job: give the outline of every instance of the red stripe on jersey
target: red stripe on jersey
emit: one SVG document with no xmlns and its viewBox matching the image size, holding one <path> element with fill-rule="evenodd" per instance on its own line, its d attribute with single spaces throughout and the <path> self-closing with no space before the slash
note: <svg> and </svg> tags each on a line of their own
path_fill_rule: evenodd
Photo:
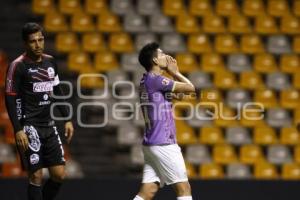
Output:
<svg viewBox="0 0 300 200">
<path fill-rule="evenodd" d="M 7 82 L 6 86 L 6 90 L 5 90 L 7 94 L 14 93 L 16 93 L 13 90 L 14 80 L 14 76 L 17 65 L 18 64 L 24 60 L 24 56 L 22 55 L 20 56 L 12 62 L 10 66 L 9 67 L 7 74 L 7 78 L 6 82 Z"/>
</svg>

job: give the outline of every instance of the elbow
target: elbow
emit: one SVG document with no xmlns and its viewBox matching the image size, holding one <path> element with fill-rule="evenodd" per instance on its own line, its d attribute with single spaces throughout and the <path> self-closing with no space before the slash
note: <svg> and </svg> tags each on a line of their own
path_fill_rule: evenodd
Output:
<svg viewBox="0 0 300 200">
<path fill-rule="evenodd" d="M 189 88 L 189 92 L 192 93 L 194 93 L 196 90 L 194 85 L 192 84 L 190 84 Z"/>
</svg>

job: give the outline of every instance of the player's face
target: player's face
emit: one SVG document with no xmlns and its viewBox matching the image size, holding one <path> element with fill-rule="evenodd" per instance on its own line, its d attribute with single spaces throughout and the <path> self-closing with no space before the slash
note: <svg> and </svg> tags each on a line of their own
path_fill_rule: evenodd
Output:
<svg viewBox="0 0 300 200">
<path fill-rule="evenodd" d="M 33 33 L 28 36 L 28 40 L 26 41 L 26 45 L 27 51 L 28 51 L 32 54 L 36 56 L 41 56 L 43 52 L 44 48 L 44 37 L 42 33 L 42 32 L 38 31 L 40 32 Z"/>
<path fill-rule="evenodd" d="M 155 61 L 159 67 L 160 66 L 162 68 L 167 68 L 167 55 L 160 49 L 158 49 L 157 52 L 157 58 L 156 56 Z"/>
</svg>

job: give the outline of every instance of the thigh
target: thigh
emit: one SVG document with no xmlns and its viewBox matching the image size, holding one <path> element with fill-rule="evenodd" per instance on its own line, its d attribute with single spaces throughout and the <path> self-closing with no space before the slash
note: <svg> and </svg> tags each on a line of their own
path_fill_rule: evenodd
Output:
<svg viewBox="0 0 300 200">
<path fill-rule="evenodd" d="M 150 183 L 161 182 L 160 178 L 159 177 L 159 172 L 158 170 L 155 166 L 155 164 L 149 156 L 148 152 L 143 149 L 144 157 L 145 162 L 143 172 L 143 178 L 142 183 Z"/>
</svg>

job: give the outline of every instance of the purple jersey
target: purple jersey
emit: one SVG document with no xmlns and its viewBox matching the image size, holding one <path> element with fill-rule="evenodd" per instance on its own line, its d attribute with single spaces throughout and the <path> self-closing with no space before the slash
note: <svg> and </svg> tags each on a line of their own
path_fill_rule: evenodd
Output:
<svg viewBox="0 0 300 200">
<path fill-rule="evenodd" d="M 142 78 L 140 84 L 140 98 L 141 108 L 144 116 L 145 124 L 145 130 L 143 144 L 146 145 L 152 145 L 175 144 L 176 142 L 176 131 L 175 124 L 172 111 L 171 92 L 174 85 L 174 81 L 160 75 L 156 75 L 152 73 L 145 73 Z"/>
</svg>

